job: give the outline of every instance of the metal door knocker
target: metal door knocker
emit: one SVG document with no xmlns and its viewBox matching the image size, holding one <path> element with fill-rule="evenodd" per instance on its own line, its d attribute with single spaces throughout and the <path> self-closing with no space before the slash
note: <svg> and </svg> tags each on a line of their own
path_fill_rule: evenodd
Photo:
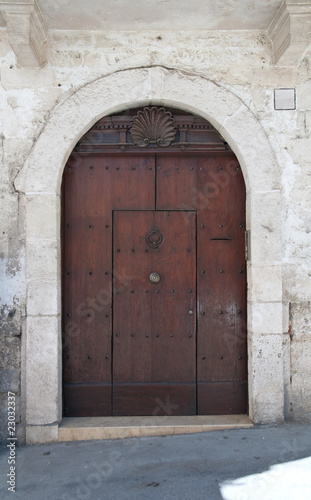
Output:
<svg viewBox="0 0 311 500">
<path fill-rule="evenodd" d="M 163 237 L 159 230 L 155 225 L 147 235 L 146 237 L 146 241 L 151 248 L 156 249 L 160 247 L 163 242 Z"/>
</svg>

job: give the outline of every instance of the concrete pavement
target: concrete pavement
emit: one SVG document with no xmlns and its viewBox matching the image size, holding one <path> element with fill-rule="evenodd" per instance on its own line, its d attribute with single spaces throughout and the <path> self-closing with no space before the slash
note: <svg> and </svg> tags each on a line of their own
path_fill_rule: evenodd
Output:
<svg viewBox="0 0 311 500">
<path fill-rule="evenodd" d="M 287 423 L 279 426 L 256 426 L 252 428 L 221 431 L 204 432 L 197 434 L 156 437 L 143 437 L 113 440 L 60 443 L 45 445 L 22 446 L 16 448 L 16 494 L 8 490 L 10 448 L 2 448 L 0 452 L 1 463 L 0 496 L 2 500 L 14 499 L 33 500 L 201 500 L 221 500 L 220 485 L 226 481 L 265 471 L 272 465 L 300 459 L 311 455 L 311 424 Z"/>
</svg>

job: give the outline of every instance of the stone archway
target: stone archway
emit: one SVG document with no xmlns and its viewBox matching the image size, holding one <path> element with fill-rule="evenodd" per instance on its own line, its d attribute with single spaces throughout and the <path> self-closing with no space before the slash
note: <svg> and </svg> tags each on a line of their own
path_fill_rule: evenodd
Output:
<svg viewBox="0 0 311 500">
<path fill-rule="evenodd" d="M 277 163 L 272 149 L 263 129 L 251 111 L 232 92 L 204 78 L 158 67 L 128 70 L 112 74 L 89 84 L 79 90 L 56 109 L 47 123 L 15 183 L 16 188 L 25 195 L 26 217 L 26 248 L 27 318 L 24 350 L 26 354 L 22 376 L 26 390 L 26 428 L 28 442 L 52 441 L 58 439 L 58 424 L 61 419 L 61 386 L 60 267 L 60 190 L 63 168 L 77 141 L 100 117 L 127 108 L 155 104 L 170 106 L 192 112 L 207 119 L 225 138 L 238 158 L 243 171 L 247 192 L 247 227 L 251 232 L 251 260 L 248 265 L 249 397 L 250 417 L 256 422 L 275 422 L 283 419 L 283 407 L 282 318 L 280 177 Z"/>
</svg>

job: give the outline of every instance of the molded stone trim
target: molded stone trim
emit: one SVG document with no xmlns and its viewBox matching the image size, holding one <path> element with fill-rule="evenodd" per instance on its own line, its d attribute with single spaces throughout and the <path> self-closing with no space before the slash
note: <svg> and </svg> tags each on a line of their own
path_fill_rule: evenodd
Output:
<svg viewBox="0 0 311 500">
<path fill-rule="evenodd" d="M 0 9 L 7 23 L 7 30 L 10 44 L 17 58 L 19 64 L 24 67 L 31 67 L 42 66 L 46 61 L 47 30 L 43 16 L 36 0 L 15 1 L 9 2 L 0 0 Z"/>
<path fill-rule="evenodd" d="M 311 0 L 299 0 L 299 2 L 292 0 L 284 0 L 277 12 L 268 29 L 268 35 L 272 42 L 274 62 L 284 66 L 291 66 L 296 63 L 310 43 L 311 39 L 310 35 L 311 21 Z"/>
</svg>

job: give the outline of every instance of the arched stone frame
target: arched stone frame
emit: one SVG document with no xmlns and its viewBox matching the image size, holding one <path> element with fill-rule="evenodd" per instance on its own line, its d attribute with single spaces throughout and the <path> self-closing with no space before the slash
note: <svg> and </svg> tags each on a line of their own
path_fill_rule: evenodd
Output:
<svg viewBox="0 0 311 500">
<path fill-rule="evenodd" d="M 202 77 L 160 67 L 127 70 L 106 76 L 83 87 L 56 108 L 47 122 L 14 185 L 25 197 L 26 225 L 26 259 L 27 315 L 23 338 L 22 381 L 26 403 L 26 429 L 28 442 L 52 441 L 58 439 L 58 425 L 62 417 L 61 378 L 61 348 L 60 193 L 63 168 L 75 144 L 84 133 L 103 116 L 128 108 L 153 104 L 174 107 L 197 114 L 208 120 L 225 138 L 236 155 L 242 167 L 247 191 L 247 228 L 251 230 L 251 259 L 248 263 L 248 339 L 249 361 L 249 414 L 252 421 L 264 423 L 284 420 L 284 380 L 282 354 L 281 208 L 280 175 L 275 155 L 260 123 L 246 105 L 231 91 Z"/>
</svg>

